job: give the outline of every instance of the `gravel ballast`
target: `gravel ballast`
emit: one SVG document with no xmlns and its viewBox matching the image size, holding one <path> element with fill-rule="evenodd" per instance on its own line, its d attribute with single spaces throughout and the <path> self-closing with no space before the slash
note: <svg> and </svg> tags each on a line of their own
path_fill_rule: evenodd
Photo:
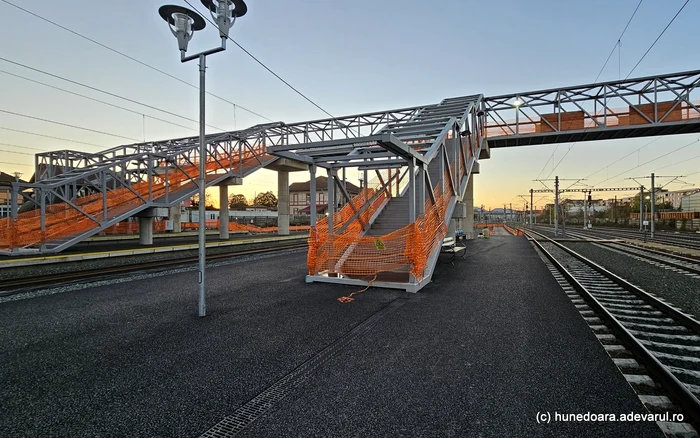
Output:
<svg viewBox="0 0 700 438">
<path fill-rule="evenodd" d="M 588 243 L 577 243 L 567 242 L 563 244 L 585 257 L 601 265 L 607 269 L 655 296 L 662 298 L 674 306 L 696 317 L 700 316 L 700 279 L 695 278 L 653 265 L 633 258 L 629 256 L 598 247 Z"/>
</svg>

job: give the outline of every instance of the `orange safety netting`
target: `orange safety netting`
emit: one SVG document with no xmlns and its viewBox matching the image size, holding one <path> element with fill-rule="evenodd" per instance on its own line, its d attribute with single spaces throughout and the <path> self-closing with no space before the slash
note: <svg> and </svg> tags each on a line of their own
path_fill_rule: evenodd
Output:
<svg viewBox="0 0 700 438">
<path fill-rule="evenodd" d="M 74 206 L 66 202 L 56 203 L 46 206 L 45 226 L 42 231 L 40 210 L 38 209 L 18 214 L 17 219 L 9 218 L 0 219 L 0 249 L 14 249 L 62 239 L 99 227 L 99 222 L 105 219 L 105 209 L 108 218 L 126 213 L 147 203 L 140 197 L 155 199 L 166 194 L 166 176 L 154 176 L 151 188 L 146 181 L 108 191 L 105 196 L 101 193 L 84 196 L 71 200 Z M 240 155 L 231 156 L 220 153 L 214 157 L 208 156 L 206 166 L 206 173 L 212 173 L 220 170 L 235 171 L 246 165 L 259 165 L 259 158 L 271 157 L 260 148 L 251 150 L 247 149 Z M 168 191 L 172 193 L 199 176 L 199 163 L 180 163 L 180 168 L 169 168 L 167 179 Z"/>
<path fill-rule="evenodd" d="M 372 277 L 377 278 L 377 274 L 383 272 L 410 272 L 417 280 L 421 280 L 431 253 L 437 248 L 447 231 L 445 220 L 447 206 L 453 194 L 451 190 L 442 191 L 439 182 L 435 188 L 436 202 L 426 201 L 425 212 L 416 221 L 388 234 L 380 236 L 360 236 L 363 226 L 361 220 L 355 219 L 350 225 L 345 225 L 348 220 L 352 218 L 355 209 L 360 209 L 372 196 L 377 189 L 366 189 L 333 216 L 334 233 L 328 233 L 328 218 L 321 219 L 310 231 L 307 262 L 309 275 L 325 271 L 359 277 Z M 383 203 L 388 200 L 388 194 L 383 193 L 360 216 L 365 224 Z M 342 232 L 338 232 L 343 226 L 347 226 Z"/>
<path fill-rule="evenodd" d="M 107 235 L 128 234 L 135 234 L 139 232 L 139 223 L 134 221 L 127 221 L 116 224 L 105 229 L 101 232 Z M 261 233 L 273 233 L 278 232 L 278 227 L 261 227 L 251 224 L 229 223 L 229 231 L 234 232 L 248 232 L 252 234 Z M 166 221 L 160 221 L 153 221 L 153 232 L 166 232 Z M 218 220 L 206 220 L 206 229 L 220 230 L 220 224 Z M 191 230 L 195 231 L 199 229 L 199 223 L 181 223 L 182 230 Z M 289 231 L 308 231 L 310 227 L 307 225 L 305 226 L 289 226 Z"/>
</svg>

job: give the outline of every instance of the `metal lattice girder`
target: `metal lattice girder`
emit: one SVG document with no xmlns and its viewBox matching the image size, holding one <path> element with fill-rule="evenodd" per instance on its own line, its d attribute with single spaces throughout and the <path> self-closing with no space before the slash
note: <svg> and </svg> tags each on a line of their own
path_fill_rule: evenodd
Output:
<svg viewBox="0 0 700 438">
<path fill-rule="evenodd" d="M 700 83 L 700 70 L 686 72 L 599 83 L 488 97 L 484 97 L 484 109 L 486 114 L 488 142 L 490 147 L 498 147 L 618 138 L 685 133 L 700 131 L 700 92 L 697 88 Z"/>
<path fill-rule="evenodd" d="M 269 152 L 276 155 L 327 168 L 354 167 L 372 168 L 395 167 L 398 159 L 406 163 L 410 160 L 426 163 L 430 161 L 453 130 L 460 132 L 466 130 L 471 133 L 471 128 L 477 125 L 476 111 L 480 109 L 480 94 L 443 100 L 440 104 L 436 104 L 406 109 L 311 122 L 300 125 L 287 125 L 283 128 L 293 133 L 302 126 L 320 128 L 336 127 L 331 130 L 331 135 L 324 131 L 313 136 L 296 133 L 295 142 L 270 143 Z M 371 128 L 364 134 L 362 129 L 352 130 L 337 129 L 338 126 L 354 126 L 371 122 Z M 479 129 L 474 128 L 475 133 L 481 133 Z"/>
<path fill-rule="evenodd" d="M 35 238 L 23 238 L 21 244 L 10 243 L 11 251 L 41 247 L 41 252 L 57 252 L 148 207 L 173 205 L 196 192 L 199 159 L 199 137 L 182 138 L 117 146 L 95 153 L 66 150 L 38 154 L 35 161 L 36 173 L 34 183 L 12 183 L 11 191 L 29 201 L 23 206 L 40 210 L 40 216 L 20 214 L 17 204 L 12 209 L 14 236 L 39 236 Z M 288 124 L 279 122 L 259 125 L 243 130 L 211 134 L 207 136 L 207 185 L 213 185 L 232 177 L 241 178 L 277 159 L 267 148 L 356 138 L 381 134 L 384 141 L 360 145 L 345 151 L 350 158 L 341 159 L 343 154 L 315 156 L 320 165 L 346 165 L 366 161 L 369 168 L 404 166 L 408 162 L 421 162 L 431 159 L 426 155 L 434 145 L 444 145 L 445 139 L 458 137 L 460 129 L 469 132 L 469 148 L 472 152 L 480 148 L 484 137 L 483 118 L 476 117 L 480 96 L 469 96 L 464 98 L 448 99 L 437 105 L 429 105 Z M 60 222 L 54 214 L 60 212 L 65 221 L 77 224 L 75 232 L 57 232 L 52 228 Z M 371 156 L 373 160 L 363 160 L 363 156 Z M 17 234 L 20 228 L 28 231 Z"/>
</svg>

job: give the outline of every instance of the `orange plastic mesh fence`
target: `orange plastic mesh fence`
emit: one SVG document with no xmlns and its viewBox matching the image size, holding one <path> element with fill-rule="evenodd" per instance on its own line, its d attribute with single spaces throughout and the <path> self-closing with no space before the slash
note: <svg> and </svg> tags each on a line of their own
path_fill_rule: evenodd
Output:
<svg viewBox="0 0 700 438">
<path fill-rule="evenodd" d="M 135 234 L 139 232 L 139 223 L 134 221 L 124 221 L 116 224 L 105 229 L 102 233 L 107 235 L 124 234 Z M 260 227 L 255 225 L 249 224 L 229 223 L 229 231 L 236 232 L 263 233 L 274 233 L 278 231 L 278 227 Z M 158 220 L 153 223 L 153 230 L 156 232 L 166 232 L 166 221 Z M 221 228 L 218 220 L 206 220 L 206 228 L 218 230 Z M 199 230 L 199 223 L 181 223 L 182 230 Z M 289 231 L 308 231 L 310 227 L 308 226 L 290 226 Z"/>
<path fill-rule="evenodd" d="M 447 231 L 445 220 L 446 208 L 453 194 L 451 190 L 442 190 L 439 182 L 434 190 L 437 202 L 426 201 L 425 212 L 415 222 L 383 236 L 359 236 L 363 226 L 360 220 L 356 219 L 346 226 L 356 209 L 360 209 L 372 196 L 377 189 L 366 189 L 333 216 L 334 233 L 328 233 L 328 219 L 324 218 L 318 222 L 316 227 L 312 227 L 309 234 L 308 271 L 310 275 L 325 271 L 342 274 L 350 276 L 376 278 L 379 272 L 410 272 L 417 280 L 421 280 L 430 254 L 437 248 Z M 361 216 L 365 225 L 369 219 L 387 199 L 388 193 L 382 193 Z M 345 225 L 345 230 L 338 232 Z"/>
<path fill-rule="evenodd" d="M 17 219 L 9 218 L 0 219 L 0 249 L 10 249 L 28 246 L 76 235 L 98 227 L 100 221 L 104 220 L 105 203 L 108 217 L 126 213 L 144 204 L 142 197 L 147 199 L 149 195 L 149 182 L 139 182 L 127 188 L 123 187 L 106 192 L 106 202 L 101 193 L 81 197 L 71 201 L 76 208 L 65 202 L 46 205 L 45 231 L 42 231 L 40 213 L 39 209 L 18 214 Z M 211 173 L 224 169 L 235 171 L 248 164 L 255 165 L 262 154 L 263 159 L 271 157 L 264 152 L 264 147 L 252 150 L 247 150 L 240 156 L 231 157 L 221 154 L 207 158 L 206 172 Z M 175 169 L 171 168 L 168 174 L 168 185 L 171 192 L 178 189 L 199 176 L 199 163 L 186 163 Z M 164 176 L 154 178 L 150 191 L 153 199 L 166 195 L 166 182 Z"/>
</svg>

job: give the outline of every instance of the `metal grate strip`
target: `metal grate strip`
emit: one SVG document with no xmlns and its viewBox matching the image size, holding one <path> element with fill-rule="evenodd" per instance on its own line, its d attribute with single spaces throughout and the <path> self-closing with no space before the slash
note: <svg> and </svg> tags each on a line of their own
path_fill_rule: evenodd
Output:
<svg viewBox="0 0 700 438">
<path fill-rule="evenodd" d="M 399 297 L 326 347 L 318 353 L 239 408 L 232 414 L 226 417 L 201 435 L 202 438 L 225 438 L 234 436 L 240 432 L 292 392 L 297 386 L 305 381 L 320 367 L 348 345 L 351 341 L 367 332 L 379 322 L 406 302 L 406 298 Z"/>
</svg>

